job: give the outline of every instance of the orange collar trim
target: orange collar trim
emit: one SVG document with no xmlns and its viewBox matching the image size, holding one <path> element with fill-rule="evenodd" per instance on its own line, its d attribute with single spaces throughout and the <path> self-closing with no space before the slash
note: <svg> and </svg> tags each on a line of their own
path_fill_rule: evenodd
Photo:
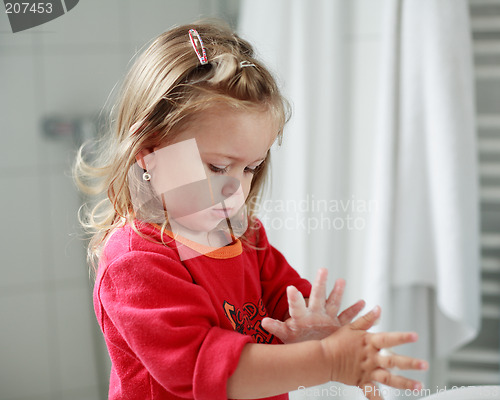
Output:
<svg viewBox="0 0 500 400">
<path fill-rule="evenodd" d="M 199 243 L 193 241 L 182 236 L 176 235 L 172 232 L 168 230 L 164 230 L 165 235 L 166 234 L 176 242 L 177 242 L 200 254 L 210 258 L 217 259 L 227 259 L 232 258 L 238 256 L 242 253 L 242 242 L 236 237 L 232 236 L 233 243 L 223 247 L 216 247 L 206 246 Z M 161 233 L 161 226 L 157 224 L 153 223 L 151 225 L 158 229 Z"/>
</svg>

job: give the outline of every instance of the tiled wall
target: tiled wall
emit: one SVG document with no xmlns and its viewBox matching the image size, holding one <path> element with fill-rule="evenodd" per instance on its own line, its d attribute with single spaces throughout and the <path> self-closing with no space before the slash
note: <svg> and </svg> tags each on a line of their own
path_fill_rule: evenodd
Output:
<svg viewBox="0 0 500 400">
<path fill-rule="evenodd" d="M 0 400 L 92 400 L 106 398 L 107 373 L 106 358 L 92 309 L 91 288 L 83 241 L 78 235 L 79 230 L 76 214 L 81 201 L 70 176 L 70 167 L 76 150 L 71 140 L 45 138 L 39 126 L 44 116 L 57 114 L 67 118 L 98 113 L 104 106 L 113 87 L 122 79 L 135 52 L 151 39 L 172 25 L 193 21 L 203 15 L 224 14 L 226 10 L 224 0 L 136 0 L 84 0 L 64 16 L 33 29 L 12 34 L 2 5 L 0 17 L 0 208 L 2 212 L 0 238 Z"/>
</svg>

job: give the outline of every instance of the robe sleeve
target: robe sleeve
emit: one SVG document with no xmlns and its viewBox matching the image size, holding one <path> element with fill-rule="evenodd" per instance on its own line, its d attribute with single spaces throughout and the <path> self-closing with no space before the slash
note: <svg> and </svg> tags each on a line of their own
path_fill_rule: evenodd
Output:
<svg viewBox="0 0 500 400">
<path fill-rule="evenodd" d="M 134 251 L 125 254 L 112 262 L 107 268 L 99 282 L 95 296 L 100 308 L 101 326 L 104 332 L 111 328 L 115 334 L 122 337 L 115 343 L 123 345 L 123 340 L 127 343 L 127 350 L 142 363 L 154 379 L 168 391 L 178 396 L 200 399 L 227 399 L 226 390 L 227 381 L 236 368 L 242 350 L 245 344 L 252 342 L 252 338 L 233 331 L 229 331 L 218 327 L 218 316 L 205 289 L 193 283 L 191 276 L 181 263 L 161 254 L 139 251 Z M 108 316 L 107 327 L 103 317 L 104 313 Z M 113 335 L 107 334 L 108 340 L 113 341 Z"/>
<path fill-rule="evenodd" d="M 258 255 L 260 266 L 261 283 L 263 294 L 263 301 L 270 316 L 275 319 L 283 320 L 287 314 L 288 310 L 288 302 L 286 292 L 286 288 L 291 285 L 295 286 L 302 294 L 305 299 L 309 297 L 311 289 L 311 284 L 306 280 L 300 277 L 298 273 L 292 268 L 281 253 L 269 243 L 265 230 L 260 221 L 257 222 L 259 227 L 258 236 Z"/>
</svg>

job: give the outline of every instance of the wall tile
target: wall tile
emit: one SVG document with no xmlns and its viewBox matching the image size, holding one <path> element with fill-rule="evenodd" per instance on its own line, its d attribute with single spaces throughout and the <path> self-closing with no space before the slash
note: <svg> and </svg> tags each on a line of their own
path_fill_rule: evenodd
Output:
<svg viewBox="0 0 500 400">
<path fill-rule="evenodd" d="M 168 1 L 160 0 L 152 0 L 145 2 L 134 1 L 130 2 L 130 12 L 129 16 L 130 36 L 134 45 L 138 49 L 163 32 L 175 25 L 179 25 L 192 22 L 200 17 L 202 8 L 200 5 L 200 0 L 172 0 Z"/>
<path fill-rule="evenodd" d="M 57 46 L 62 46 L 72 48 L 77 48 L 83 45 L 91 45 L 96 46 L 103 45 L 117 45 L 126 41 L 126 38 L 120 30 L 121 25 L 120 21 L 124 18 L 124 10 L 127 6 L 129 2 L 122 0 L 108 0 L 104 1 L 94 0 L 85 0 L 78 3 L 74 8 L 64 15 L 41 26 L 40 29 L 45 33 L 43 36 L 43 43 L 50 48 Z"/>
<path fill-rule="evenodd" d="M 99 111 L 104 105 L 108 96 L 116 83 L 120 80 L 125 71 L 125 67 L 121 64 L 120 52 L 104 54 L 90 52 L 69 55 L 61 54 L 43 54 L 43 68 L 45 76 L 45 101 L 43 107 L 43 111 L 48 114 L 60 112 L 64 115 L 79 115 Z"/>
<path fill-rule="evenodd" d="M 67 391 L 62 391 L 60 398 L 63 400 L 91 400 L 106 399 L 107 397 L 100 397 L 97 387 L 91 387 L 85 388 L 75 390 Z M 106 395 L 107 396 L 107 392 Z"/>
<path fill-rule="evenodd" d="M 0 176 L 8 170 L 10 175 L 13 171 L 31 169 L 37 165 L 38 153 L 38 121 L 36 115 L 36 85 L 33 55 L 10 54 L 5 57 L 0 57 L 0 76 L 2 76 L 2 93 L 8 94 L 0 96 L 0 108 L 2 116 L 2 130 L 0 152 Z"/>
<path fill-rule="evenodd" d="M 85 250 L 86 243 L 83 239 L 83 234 L 78 221 L 77 215 L 81 200 L 76 188 L 73 183 L 68 171 L 69 167 L 61 170 L 52 170 L 49 177 L 50 187 L 49 195 L 51 207 L 50 212 L 52 261 L 53 277 L 58 281 L 72 279 L 79 279 L 83 282 L 89 282 L 89 268 L 85 261 Z"/>
<path fill-rule="evenodd" d="M 0 393 L 2 399 L 30 397 L 42 398 L 51 392 L 50 381 L 48 336 L 48 324 L 46 308 L 46 298 L 42 290 L 31 293 L 19 291 L 14 295 L 0 295 L 0 319 L 2 327 L 1 334 L 0 359 Z"/>
<path fill-rule="evenodd" d="M 66 55 L 60 54 L 43 54 L 43 68 L 45 76 L 45 100 L 42 106 L 43 115 L 51 117 L 57 116 L 63 119 L 84 118 L 94 118 L 104 109 L 109 110 L 112 106 L 124 75 L 126 66 L 123 62 L 121 52 L 102 54 L 95 53 Z M 43 161 L 50 165 L 71 165 L 75 152 L 72 136 L 58 140 L 45 140 L 41 142 L 41 151 L 48 156 Z M 109 112 L 103 111 L 105 115 Z"/>
<path fill-rule="evenodd" d="M 19 32 L 13 33 L 11 29 L 10 24 L 6 10 L 2 4 L 2 10 L 0 13 L 0 52 L 4 55 L 6 51 L 18 53 L 31 50 L 33 30 L 27 30 Z"/>
<path fill-rule="evenodd" d="M 54 328 L 57 332 L 59 361 L 61 374 L 60 379 L 60 387 L 63 391 L 78 390 L 91 387 L 97 388 L 98 382 L 94 345 L 92 336 L 93 332 L 93 325 L 95 318 L 92 310 L 91 285 L 83 280 L 78 283 L 63 283 L 59 284 L 55 294 L 57 320 L 57 324 Z"/>
<path fill-rule="evenodd" d="M 0 207 L 3 211 L 2 220 L 3 229 L 0 230 L 0 243 L 2 243 L 2 278 L 0 282 L 0 287 L 3 291 L 10 286 L 31 286 L 39 284 L 45 279 L 43 265 L 46 256 L 45 249 L 47 234 L 43 235 L 44 231 L 40 217 L 41 213 L 50 211 L 42 209 L 41 205 L 43 201 L 39 191 L 40 177 L 34 174 L 8 177 L 0 176 L 0 184 L 2 188 L 2 195 L 0 199 Z"/>
</svg>

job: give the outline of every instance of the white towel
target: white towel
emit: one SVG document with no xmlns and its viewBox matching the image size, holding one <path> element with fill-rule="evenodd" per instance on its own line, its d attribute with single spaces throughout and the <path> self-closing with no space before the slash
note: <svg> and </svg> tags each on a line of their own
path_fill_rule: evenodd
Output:
<svg viewBox="0 0 500 400">
<path fill-rule="evenodd" d="M 364 280 L 364 293 L 368 301 L 382 305 L 383 315 L 380 330 L 411 329 L 420 333 L 420 344 L 410 347 L 408 354 L 421 357 L 442 357 L 473 338 L 478 333 L 480 318 L 478 184 L 474 97 L 474 81 L 468 8 L 466 0 L 388 0 L 383 74 L 380 97 L 380 122 L 375 140 L 374 197 L 378 206 L 370 225 Z"/>
</svg>

